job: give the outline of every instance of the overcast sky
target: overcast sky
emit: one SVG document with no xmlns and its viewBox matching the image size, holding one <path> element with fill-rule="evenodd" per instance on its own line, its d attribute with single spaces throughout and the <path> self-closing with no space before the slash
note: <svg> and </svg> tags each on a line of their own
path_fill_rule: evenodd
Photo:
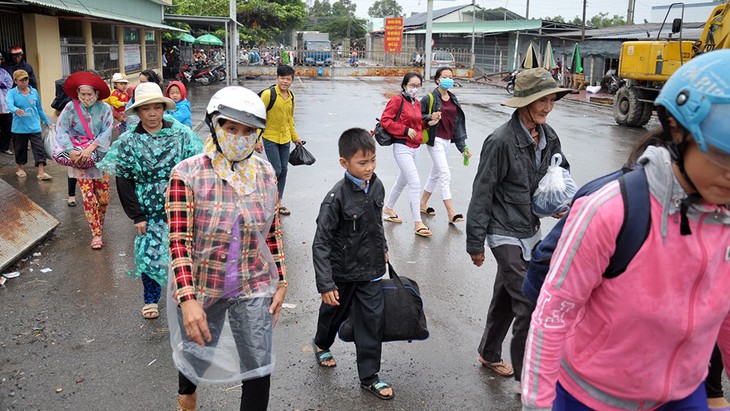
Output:
<svg viewBox="0 0 730 411">
<path fill-rule="evenodd" d="M 530 18 L 537 18 L 552 17 L 560 15 L 569 21 L 576 16 L 582 16 L 582 8 L 583 0 L 530 0 Z M 629 0 L 587 0 L 587 17 L 589 18 L 602 12 L 608 12 L 610 17 L 617 14 L 626 18 Z M 504 7 L 521 15 L 525 16 L 527 0 L 476 0 L 477 5 L 487 9 Z M 635 22 L 642 22 L 644 18 L 650 20 L 652 6 L 672 4 L 672 0 L 635 0 L 636 4 L 635 13 Z M 397 0 L 407 16 L 414 12 L 427 12 L 427 0 Z M 471 0 L 458 0 L 454 1 L 436 0 L 434 4 L 434 10 L 459 5 L 471 4 Z M 367 18 L 367 12 L 374 0 L 353 0 L 357 5 L 356 15 Z M 711 1 L 712 0 L 696 1 L 688 0 L 685 4 Z"/>
</svg>

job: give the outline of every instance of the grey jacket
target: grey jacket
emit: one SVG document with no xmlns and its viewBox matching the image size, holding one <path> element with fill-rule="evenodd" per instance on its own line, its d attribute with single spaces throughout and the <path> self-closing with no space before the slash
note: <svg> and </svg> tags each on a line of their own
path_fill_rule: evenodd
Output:
<svg viewBox="0 0 730 411">
<path fill-rule="evenodd" d="M 547 141 L 539 168 L 536 166 L 535 143 L 525 132 L 515 111 L 510 120 L 495 130 L 485 141 L 482 148 L 480 161 L 473 185 L 472 196 L 468 210 L 466 227 L 467 241 L 467 252 L 472 255 L 483 253 L 485 239 L 488 234 L 504 235 L 522 239 L 532 237 L 540 228 L 540 219 L 531 212 L 531 200 L 539 182 L 546 173 L 552 156 L 556 153 L 561 153 L 563 160 L 561 167 L 569 169 L 569 165 L 561 149 L 560 141 L 555 131 L 546 124 L 541 126 Z"/>
<path fill-rule="evenodd" d="M 448 91 L 451 99 L 457 107 L 457 113 L 454 125 L 453 135 L 451 141 L 456 145 L 458 150 L 463 153 L 466 147 L 466 142 L 467 136 L 465 124 L 465 115 L 458 100 L 454 94 Z M 431 94 L 434 100 L 431 110 L 429 110 L 430 98 L 428 94 L 421 99 L 421 105 L 422 119 L 426 125 L 431 119 L 431 112 L 441 111 L 441 105 L 442 101 L 440 92 L 437 87 Z M 438 131 L 439 123 L 435 125 L 428 127 L 428 133 L 429 137 L 427 145 L 433 146 L 437 131 Z"/>
</svg>

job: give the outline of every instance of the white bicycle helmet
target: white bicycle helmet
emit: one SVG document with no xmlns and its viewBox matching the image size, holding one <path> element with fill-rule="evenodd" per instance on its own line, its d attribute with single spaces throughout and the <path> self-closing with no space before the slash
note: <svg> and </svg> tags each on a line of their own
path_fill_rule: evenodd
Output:
<svg viewBox="0 0 730 411">
<path fill-rule="evenodd" d="M 229 86 L 218 91 L 211 97 L 206 110 L 206 122 L 214 134 L 215 124 L 221 119 L 225 119 L 240 123 L 254 128 L 263 129 L 266 127 L 266 108 L 260 97 L 252 91 L 246 88 L 238 86 Z"/>
</svg>

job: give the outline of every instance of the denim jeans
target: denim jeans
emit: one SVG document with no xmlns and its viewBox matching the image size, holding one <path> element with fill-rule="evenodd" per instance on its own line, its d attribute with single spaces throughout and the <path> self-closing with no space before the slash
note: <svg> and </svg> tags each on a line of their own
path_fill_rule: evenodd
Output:
<svg viewBox="0 0 730 411">
<path fill-rule="evenodd" d="M 280 144 L 270 141 L 264 138 L 263 141 L 264 147 L 268 161 L 271 163 L 277 176 L 277 183 L 279 198 L 280 202 L 283 197 L 284 188 L 285 188 L 288 164 L 290 153 L 290 143 Z"/>
</svg>

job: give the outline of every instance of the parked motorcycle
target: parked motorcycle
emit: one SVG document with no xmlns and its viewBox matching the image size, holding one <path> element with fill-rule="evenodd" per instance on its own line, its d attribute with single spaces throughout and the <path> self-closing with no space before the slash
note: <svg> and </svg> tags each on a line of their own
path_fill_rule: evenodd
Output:
<svg viewBox="0 0 730 411">
<path fill-rule="evenodd" d="M 514 71 L 511 75 L 505 88 L 510 95 L 513 95 L 515 85 L 516 77 L 518 73 L 518 71 Z"/>
<path fill-rule="evenodd" d="M 216 66 L 211 69 L 211 73 L 215 76 L 217 81 L 221 81 L 221 82 L 225 80 L 227 75 L 226 68 L 226 63 L 224 62 Z"/>
<path fill-rule="evenodd" d="M 210 66 L 203 66 L 194 69 L 187 64 L 183 64 L 181 67 L 180 73 L 175 77 L 184 84 L 192 82 L 196 82 L 204 85 L 208 85 L 217 80 L 216 75 L 211 72 L 212 70 Z"/>
</svg>

